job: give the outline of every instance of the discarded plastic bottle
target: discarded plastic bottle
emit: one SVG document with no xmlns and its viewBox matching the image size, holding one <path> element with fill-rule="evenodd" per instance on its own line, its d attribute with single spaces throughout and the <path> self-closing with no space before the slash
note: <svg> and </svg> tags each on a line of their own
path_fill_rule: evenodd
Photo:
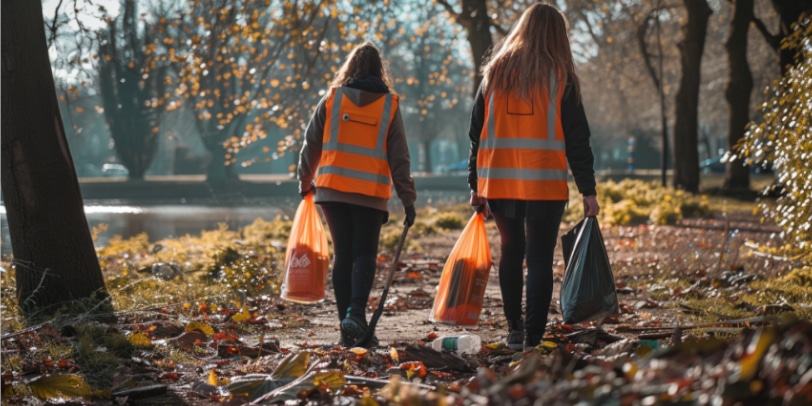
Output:
<svg viewBox="0 0 812 406">
<path fill-rule="evenodd" d="M 457 336 L 443 336 L 437 338 L 431 342 L 431 347 L 438 351 L 446 351 L 457 352 L 461 354 L 468 354 L 472 355 L 478 353 L 481 348 L 481 340 L 479 336 L 471 334 L 464 334 Z"/>
</svg>

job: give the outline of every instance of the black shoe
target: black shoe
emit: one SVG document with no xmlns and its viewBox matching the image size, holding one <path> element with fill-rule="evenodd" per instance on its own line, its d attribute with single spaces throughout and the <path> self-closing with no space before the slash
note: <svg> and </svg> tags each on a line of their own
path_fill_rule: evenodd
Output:
<svg viewBox="0 0 812 406">
<path fill-rule="evenodd" d="M 368 329 L 368 325 L 366 321 L 353 315 L 348 315 L 341 323 L 340 327 L 341 331 L 342 344 L 346 347 L 354 346 L 358 340 L 362 338 Z M 367 348 L 378 347 L 379 341 L 374 334 L 366 343 L 358 343 L 358 345 Z"/>
<path fill-rule="evenodd" d="M 508 326 L 509 332 L 507 337 L 505 341 L 508 348 L 513 350 L 520 351 L 524 349 L 523 343 L 524 335 L 524 328 L 522 320 L 508 320 Z"/>
<path fill-rule="evenodd" d="M 539 333 L 529 333 L 525 336 L 524 349 L 532 349 L 536 347 L 541 344 L 543 334 Z"/>
</svg>

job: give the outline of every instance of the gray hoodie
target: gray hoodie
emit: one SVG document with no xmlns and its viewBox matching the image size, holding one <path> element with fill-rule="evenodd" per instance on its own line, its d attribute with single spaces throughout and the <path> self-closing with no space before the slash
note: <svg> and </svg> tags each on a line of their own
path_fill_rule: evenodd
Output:
<svg viewBox="0 0 812 406">
<path fill-rule="evenodd" d="M 413 206 L 416 199 L 416 189 L 410 173 L 410 157 L 401 114 L 397 108 L 387 136 L 387 158 L 395 190 L 404 207 Z M 305 139 L 300 154 L 297 175 L 301 185 L 308 185 L 313 182 L 320 162 L 326 117 L 326 102 L 329 93 L 318 104 L 305 131 Z M 343 94 L 359 107 L 375 101 L 389 92 L 382 80 L 376 77 L 367 77 L 354 80 L 347 84 Z M 388 199 L 341 191 L 329 188 L 318 187 L 313 201 L 317 203 L 332 202 L 343 202 L 372 208 L 388 212 Z"/>
</svg>

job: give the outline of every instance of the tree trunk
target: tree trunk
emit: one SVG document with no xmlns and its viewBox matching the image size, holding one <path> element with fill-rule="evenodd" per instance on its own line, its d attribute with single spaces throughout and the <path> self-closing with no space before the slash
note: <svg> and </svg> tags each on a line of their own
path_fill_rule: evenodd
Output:
<svg viewBox="0 0 812 406">
<path fill-rule="evenodd" d="M 772 0 L 773 7 L 779 15 L 780 23 L 778 37 L 779 41 L 792 33 L 792 25 L 800 20 L 802 15 L 808 16 L 812 11 L 812 2 L 809 0 Z M 799 49 L 792 47 L 779 47 L 778 51 L 781 76 L 785 76 L 790 67 L 795 66 L 798 60 Z"/>
<path fill-rule="evenodd" d="M 491 22 L 487 7 L 487 1 L 483 0 L 462 0 L 462 12 L 458 14 L 454 13 L 451 6 L 445 1 L 441 2 L 456 18 L 465 30 L 471 49 L 474 68 L 474 79 L 472 93 L 475 96 L 477 90 L 482 80 L 481 68 L 483 59 L 488 51 L 493 45 L 493 40 L 490 32 Z"/>
<path fill-rule="evenodd" d="M 138 15 L 135 0 L 127 0 L 122 3 L 123 15 L 117 20 L 110 21 L 106 33 L 107 39 L 99 44 L 100 68 L 98 77 L 104 106 L 104 115 L 110 129 L 115 146 L 116 153 L 121 162 L 129 171 L 128 179 L 143 179 L 156 154 L 158 142 L 158 125 L 165 109 L 165 102 L 156 107 L 149 102 L 155 100 L 164 101 L 166 68 L 144 52 L 145 47 L 152 44 L 148 30 L 139 38 Z"/>
<path fill-rule="evenodd" d="M 67 302 L 90 298 L 95 300 L 80 302 L 91 306 L 108 297 L 83 208 L 83 201 L 59 111 L 46 43 L 41 1 L 14 0 L 4 3 L 2 15 L 2 129 L 2 190 L 6 208 L 16 273 L 17 295 L 19 305 L 30 323 L 52 316 L 59 306 Z M 109 310 L 109 306 L 101 306 L 96 310 Z"/>
<path fill-rule="evenodd" d="M 227 152 L 220 142 L 213 140 L 214 142 L 204 142 L 212 158 L 209 162 L 207 169 L 207 181 L 219 183 L 238 180 L 239 176 L 234 165 L 235 164 L 228 164 L 226 158 Z M 208 141 L 212 138 L 208 138 L 203 141 Z"/>
<path fill-rule="evenodd" d="M 424 172 L 429 174 L 433 173 L 432 153 L 431 150 L 432 143 L 431 140 L 421 140 L 421 144 L 424 151 Z"/>
<path fill-rule="evenodd" d="M 705 0 L 683 0 L 687 13 L 687 21 L 683 27 L 683 39 L 679 45 L 682 75 L 678 92 L 676 96 L 676 113 L 674 133 L 674 187 L 697 193 L 699 188 L 698 145 L 698 103 L 701 74 L 701 61 L 707 29 L 707 23 L 712 11 Z"/>
<path fill-rule="evenodd" d="M 728 105 L 728 145 L 730 150 L 734 152 L 736 144 L 743 138 L 747 126 L 750 120 L 750 98 L 753 86 L 753 81 L 747 58 L 748 30 L 754 15 L 754 0 L 734 0 L 734 14 L 731 23 L 731 30 L 725 46 L 728 54 L 728 81 L 725 94 Z M 743 165 L 743 159 L 737 158 L 726 163 L 726 173 L 722 189 L 728 191 L 736 191 L 749 190 L 750 185 L 749 168 Z"/>
</svg>

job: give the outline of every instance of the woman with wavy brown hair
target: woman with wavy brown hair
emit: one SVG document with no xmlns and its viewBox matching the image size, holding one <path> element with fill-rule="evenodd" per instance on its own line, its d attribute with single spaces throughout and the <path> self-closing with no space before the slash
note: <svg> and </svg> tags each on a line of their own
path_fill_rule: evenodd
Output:
<svg viewBox="0 0 812 406">
<path fill-rule="evenodd" d="M 539 345 L 544 335 L 553 289 L 553 256 L 561 220 L 568 200 L 568 166 L 583 198 L 585 216 L 596 216 L 600 209 L 597 203 L 589 127 L 580 97 L 580 89 L 567 33 L 568 26 L 564 15 L 553 6 L 537 2 L 526 10 L 506 37 L 496 45 L 493 54 L 483 67 L 483 81 L 477 93 L 471 117 L 469 136 L 471 140 L 468 183 L 471 190 L 471 205 L 476 209 L 490 211 L 502 237 L 499 270 L 500 285 L 508 327 L 506 342 L 509 348 L 518 350 Z M 522 295 L 525 287 L 522 263 L 526 260 L 527 270 L 525 312 L 522 316 Z"/>
<path fill-rule="evenodd" d="M 410 172 L 410 158 L 403 123 L 398 105 L 398 96 L 392 92 L 391 81 L 379 51 L 371 42 L 365 42 L 354 49 L 336 75 L 324 98 L 318 104 L 307 127 L 303 146 L 300 153 L 298 171 L 299 189 L 302 196 L 315 192 L 314 200 L 322 209 L 331 232 L 334 251 L 332 279 L 340 323 L 342 345 L 355 345 L 367 328 L 365 311 L 375 275 L 377 252 L 381 227 L 388 219 L 388 203 L 393 185 L 406 213 L 405 224 L 412 225 L 415 219 L 416 190 Z M 375 337 L 370 342 L 358 344 L 369 346 L 378 345 Z"/>
</svg>

